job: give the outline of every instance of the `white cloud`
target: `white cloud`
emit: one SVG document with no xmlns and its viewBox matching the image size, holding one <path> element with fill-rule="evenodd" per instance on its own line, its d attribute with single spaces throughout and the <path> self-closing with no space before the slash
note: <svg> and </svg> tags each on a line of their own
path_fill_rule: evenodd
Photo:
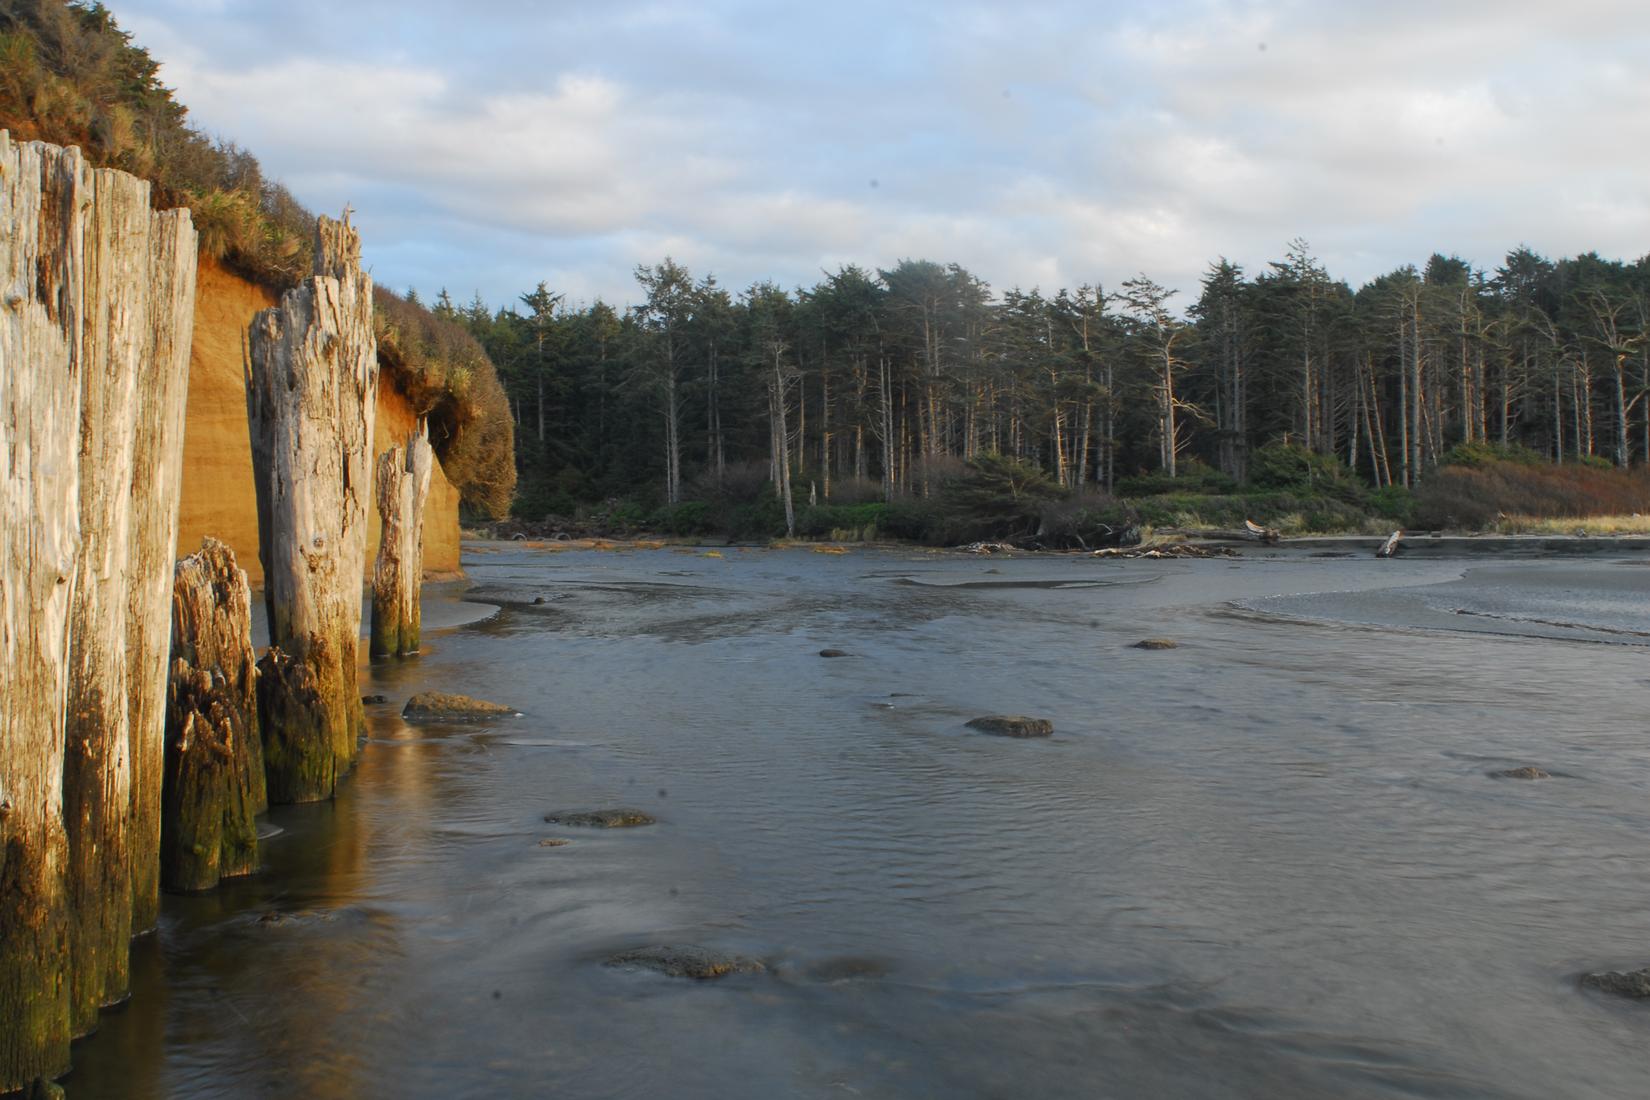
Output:
<svg viewBox="0 0 1650 1100">
<path fill-rule="evenodd" d="M 299 3 L 281 10 L 198 0 L 117 1 L 117 17 L 158 55 L 198 122 L 243 144 L 317 209 L 354 201 L 380 278 L 395 285 L 474 287 L 501 303 L 543 278 L 582 296 L 632 297 L 632 267 L 670 255 L 737 288 L 763 276 L 793 286 L 845 261 L 883 267 L 909 255 L 962 263 L 997 286 L 1119 281 L 1142 269 L 1189 292 L 1216 255 L 1259 269 L 1295 235 L 1307 237 L 1336 274 L 1357 281 L 1439 249 L 1491 266 L 1513 245 L 1635 256 L 1650 248 L 1650 81 L 1640 60 L 1650 49 L 1650 12 L 1600 0 L 1347 4 L 1301 0 L 1187 1 L 1150 7 L 1094 3 L 878 5 L 857 2 L 803 10 L 627 2 L 564 13 L 498 0 L 457 21 L 446 6 Z"/>
</svg>

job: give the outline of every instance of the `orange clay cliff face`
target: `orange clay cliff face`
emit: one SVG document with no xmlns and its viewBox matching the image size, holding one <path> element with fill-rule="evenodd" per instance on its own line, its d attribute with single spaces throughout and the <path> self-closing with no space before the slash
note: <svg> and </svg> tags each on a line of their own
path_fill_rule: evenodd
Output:
<svg viewBox="0 0 1650 1100">
<path fill-rule="evenodd" d="M 179 557 L 198 551 L 203 536 L 211 535 L 230 545 L 253 586 L 261 585 L 256 508 L 244 382 L 245 348 L 249 323 L 257 312 L 276 304 L 277 296 L 203 257 L 200 263 L 186 415 L 178 552 Z M 459 575 L 458 492 L 446 479 L 437 462 L 425 508 L 423 562 L 427 579 Z M 381 376 L 375 434 L 374 457 L 396 442 L 403 442 L 413 426 L 415 414 L 389 377 Z M 371 509 L 366 571 L 370 577 L 379 539 L 379 520 L 375 507 Z"/>
</svg>

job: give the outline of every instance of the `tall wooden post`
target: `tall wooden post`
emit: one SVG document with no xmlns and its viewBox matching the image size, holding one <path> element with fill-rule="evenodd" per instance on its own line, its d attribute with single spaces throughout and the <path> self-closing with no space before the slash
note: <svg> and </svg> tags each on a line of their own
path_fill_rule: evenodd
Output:
<svg viewBox="0 0 1650 1100">
<path fill-rule="evenodd" d="M 376 500 L 381 521 L 379 549 L 374 568 L 370 651 L 373 657 L 412 655 L 420 649 L 423 510 L 431 480 L 434 460 L 426 423 L 422 419 L 404 447 L 394 445 L 378 458 L 376 473 Z"/>
<path fill-rule="evenodd" d="M 0 763 L 0 1093 L 22 1088 L 37 1076 L 56 1077 L 69 1066 L 69 1040 L 66 872 L 68 849 L 63 820 L 64 712 L 68 683 L 68 624 L 80 536 L 78 447 L 81 395 L 81 312 L 84 300 L 83 209 L 90 199 L 90 171 L 77 150 L 13 141 L 0 130 L 0 522 Z"/>
<path fill-rule="evenodd" d="M 221 878 L 254 872 L 258 865 L 256 815 L 265 805 L 264 765 L 258 727 L 254 660 L 250 629 L 250 592 L 245 572 L 238 567 L 232 550 L 209 537 L 199 552 L 177 563 L 171 605 L 171 666 L 166 715 L 161 864 L 161 880 L 169 890 L 210 890 Z"/>
<path fill-rule="evenodd" d="M 131 581 L 128 596 L 128 651 L 133 684 L 128 702 L 131 770 L 131 810 L 129 836 L 131 859 L 132 929 L 135 934 L 152 928 L 158 916 L 160 819 L 170 633 L 168 628 L 180 503 L 185 412 L 194 317 L 198 248 L 196 234 L 186 215 L 159 222 L 151 236 L 152 320 L 146 352 L 139 364 L 137 428 L 133 444 Z"/>
<path fill-rule="evenodd" d="M 357 683 L 357 655 L 378 376 L 370 280 L 360 269 L 359 237 L 345 220 L 318 219 L 314 277 L 284 294 L 278 307 L 261 312 L 251 324 L 248 404 L 271 645 L 308 671 L 268 677 L 260 687 L 260 712 L 281 716 L 275 728 L 263 725 L 271 801 L 312 801 L 331 797 L 335 781 L 353 765 L 364 720 Z M 307 686 L 287 699 L 262 699 L 283 684 Z"/>
<path fill-rule="evenodd" d="M 64 735 L 63 815 L 68 841 L 67 883 L 70 913 L 70 1023 L 76 1035 L 96 1029 L 98 1010 L 127 995 L 135 862 L 155 860 L 159 848 L 134 849 L 129 831 L 133 806 L 132 714 L 135 698 L 153 706 L 164 689 L 164 664 L 133 662 L 132 643 L 143 640 L 152 624 L 131 622 L 133 611 L 164 617 L 165 609 L 133 594 L 147 595 L 149 574 L 167 569 L 175 520 L 179 472 L 176 463 L 144 471 L 142 500 L 134 499 L 136 446 L 145 414 L 158 419 L 160 429 L 180 423 L 193 312 L 196 248 L 188 211 L 154 212 L 149 183 L 122 172 L 102 169 L 91 172 L 90 201 L 81 208 L 84 270 L 81 328 L 82 397 L 79 436 L 81 546 L 70 605 L 70 674 Z M 159 748 L 147 729 L 141 746 Z M 142 514 L 144 507 L 168 512 L 163 517 Z"/>
</svg>

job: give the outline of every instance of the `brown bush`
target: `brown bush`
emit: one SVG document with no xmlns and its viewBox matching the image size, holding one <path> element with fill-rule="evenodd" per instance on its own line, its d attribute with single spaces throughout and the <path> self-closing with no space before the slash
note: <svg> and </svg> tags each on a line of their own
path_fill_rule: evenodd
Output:
<svg viewBox="0 0 1650 1100">
<path fill-rule="evenodd" d="M 380 365 L 406 397 L 416 413 L 428 417 L 432 442 L 446 475 L 472 514 L 497 519 L 506 516 L 515 486 L 513 423 L 508 401 L 492 362 L 469 331 L 382 287 L 375 287 L 374 316 Z"/>
<path fill-rule="evenodd" d="M 1473 467 L 1449 466 L 1438 470 L 1415 490 L 1415 525 L 1422 527 L 1486 528 L 1501 517 L 1576 518 L 1650 512 L 1650 475 L 1643 470 L 1604 469 L 1575 465 L 1535 465 L 1498 461 Z"/>
</svg>

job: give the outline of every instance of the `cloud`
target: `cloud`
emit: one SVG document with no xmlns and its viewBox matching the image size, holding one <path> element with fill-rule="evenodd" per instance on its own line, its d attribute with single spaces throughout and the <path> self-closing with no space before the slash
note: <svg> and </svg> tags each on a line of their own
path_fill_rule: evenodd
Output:
<svg viewBox="0 0 1650 1100">
<path fill-rule="evenodd" d="M 576 297 L 634 298 L 633 267 L 670 255 L 736 289 L 762 277 L 797 286 L 846 261 L 882 267 L 908 256 L 959 262 L 998 287 L 1122 280 L 1141 270 L 1189 292 L 1216 255 L 1259 269 L 1295 236 L 1306 236 L 1333 272 L 1356 282 L 1442 250 L 1490 267 L 1520 241 L 1556 255 L 1592 249 L 1633 258 L 1649 241 L 1650 80 L 1639 61 L 1650 48 L 1650 15 L 1603 0 L 1397 2 L 1376 7 L 1285 0 L 1187 0 L 1150 6 L 1087 3 L 770 6 L 620 2 L 571 9 L 500 0 L 466 6 L 299 1 L 282 7 L 201 0 L 116 0 L 116 17 L 158 56 L 198 124 L 237 140 L 317 210 L 355 203 L 369 261 L 383 282 L 507 302 L 542 279 Z"/>
</svg>

